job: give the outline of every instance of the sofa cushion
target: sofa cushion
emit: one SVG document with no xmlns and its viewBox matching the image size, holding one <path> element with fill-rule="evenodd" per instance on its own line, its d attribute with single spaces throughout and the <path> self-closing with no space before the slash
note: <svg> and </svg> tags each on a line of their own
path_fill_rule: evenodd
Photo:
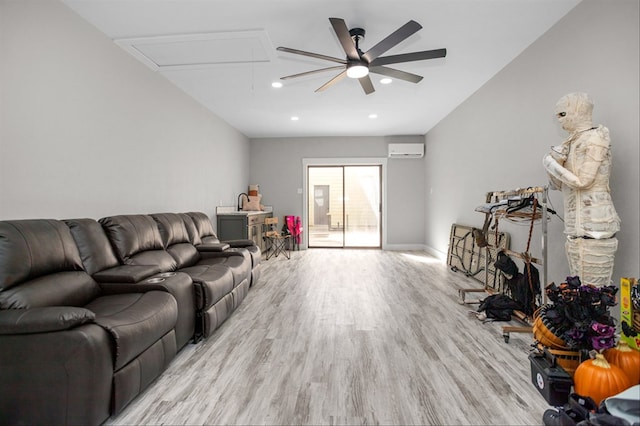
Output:
<svg viewBox="0 0 640 426">
<path fill-rule="evenodd" d="M 0 221 L 0 291 L 5 290 L 23 282 L 43 275 L 64 271 L 79 271 L 83 269 L 82 263 L 78 250 L 67 226 L 62 221 L 43 219 L 29 220 Z"/>
<path fill-rule="evenodd" d="M 227 267 L 231 270 L 234 280 L 234 287 L 240 285 L 246 280 L 249 282 L 251 281 L 251 275 L 252 263 L 250 254 L 247 250 L 238 251 L 221 253 L 206 253 L 199 263 L 199 265 L 218 265 Z"/>
<path fill-rule="evenodd" d="M 130 258 L 138 253 L 153 250 L 162 250 L 164 247 L 160 233 L 155 221 L 150 215 L 121 215 L 102 218 L 98 221 L 104 229 L 114 249 L 116 255 L 121 263 L 128 264 Z"/>
<path fill-rule="evenodd" d="M 91 276 L 98 272 L 118 265 L 118 260 L 113 251 L 111 244 L 100 223 L 93 219 L 68 219 L 64 221 L 69 228 L 78 248 L 85 269 Z"/>
<path fill-rule="evenodd" d="M 249 253 L 251 257 L 252 261 L 252 266 L 253 268 L 257 267 L 260 263 L 261 259 L 261 255 L 262 253 L 260 249 L 257 245 L 251 245 L 253 246 L 248 246 L 244 247 Z M 235 246 L 239 248 L 235 248 L 231 250 L 237 250 L 242 248 Z"/>
<path fill-rule="evenodd" d="M 167 251 L 163 249 L 153 250 L 140 252 L 135 255 L 128 258 L 126 262 L 127 265 L 153 265 L 159 267 L 161 272 L 175 271 L 177 267 L 177 262 Z"/>
<path fill-rule="evenodd" d="M 169 213 L 163 213 L 161 214 L 153 214 L 151 215 L 157 223 L 165 248 L 177 262 L 177 268 L 187 267 L 196 264 L 200 258 L 198 252 L 195 248 L 190 239 L 190 235 L 181 214 Z"/>
<path fill-rule="evenodd" d="M 218 238 L 213 228 L 211 221 L 208 216 L 204 213 L 200 212 L 190 212 L 186 214 L 192 218 L 200 239 L 204 239 L 205 237 L 209 237 L 207 242 L 217 242 Z"/>
<path fill-rule="evenodd" d="M 95 322 L 111 333 L 115 346 L 115 361 L 114 370 L 117 371 L 142 353 L 174 328 L 177 320 L 177 305 L 175 299 L 169 293 L 160 291 L 151 291 L 144 293 L 136 293 L 118 294 L 100 297 L 85 306 L 85 308 L 95 313 Z"/>
<path fill-rule="evenodd" d="M 100 294 L 100 286 L 84 271 L 69 271 L 48 274 L 23 283 L 0 292 L 0 309 L 20 309 L 49 306 L 82 306 L 88 303 Z"/>
<path fill-rule="evenodd" d="M 189 235 L 183 219 L 179 214 L 173 213 L 159 213 L 149 215 L 156 221 L 165 249 L 175 244 L 189 242 Z"/>
<path fill-rule="evenodd" d="M 189 214 L 185 213 L 179 213 L 180 217 L 181 217 L 186 228 L 189 236 L 189 241 L 193 244 L 197 246 L 202 243 L 200 237 L 199 232 L 192 218 Z"/>
<path fill-rule="evenodd" d="M 234 278 L 230 269 L 220 265 L 198 265 L 181 269 L 181 271 L 189 275 L 193 281 L 195 286 L 196 304 L 196 308 L 202 310 L 207 310 L 233 290 L 234 286 Z"/>
<path fill-rule="evenodd" d="M 197 263 L 200 259 L 199 251 L 190 243 L 182 243 L 178 244 L 175 244 L 167 249 L 170 254 L 175 260 L 178 268 L 182 268 L 192 266 Z"/>
</svg>

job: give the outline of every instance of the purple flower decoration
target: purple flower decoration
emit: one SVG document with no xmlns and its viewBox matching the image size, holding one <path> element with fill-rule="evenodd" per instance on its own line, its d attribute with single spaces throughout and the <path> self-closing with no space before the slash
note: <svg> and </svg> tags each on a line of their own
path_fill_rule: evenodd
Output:
<svg viewBox="0 0 640 426">
<path fill-rule="evenodd" d="M 615 340 L 614 336 L 606 337 L 599 336 L 595 336 L 591 338 L 591 343 L 594 350 L 601 351 L 605 349 L 612 348 L 615 344 Z"/>
<path fill-rule="evenodd" d="M 605 338 L 613 337 L 615 332 L 615 328 L 611 326 L 599 323 L 595 321 L 591 323 L 591 330 L 596 333 L 597 336 Z"/>
<path fill-rule="evenodd" d="M 574 327 L 566 332 L 566 337 L 567 337 L 572 340 L 578 341 L 582 340 L 584 336 L 584 332 L 576 327 Z"/>
</svg>

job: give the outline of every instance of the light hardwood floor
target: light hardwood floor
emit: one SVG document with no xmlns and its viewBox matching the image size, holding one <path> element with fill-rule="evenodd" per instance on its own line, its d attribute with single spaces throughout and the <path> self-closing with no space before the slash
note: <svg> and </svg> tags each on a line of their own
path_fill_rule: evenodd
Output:
<svg viewBox="0 0 640 426">
<path fill-rule="evenodd" d="M 447 266 L 420 252 L 391 252 L 369 250 L 314 249 L 292 253 L 290 261 L 281 256 L 263 262 L 262 276 L 237 311 L 207 340 L 184 348 L 160 378 L 117 417 L 108 420 L 107 424 L 133 424 L 336 425 L 340 424 L 435 425 L 523 425 L 542 424 L 543 410 L 550 408 L 531 383 L 528 356 L 532 339 L 531 334 L 512 334 L 509 344 L 504 343 L 501 327 L 508 323 L 482 323 L 467 312 L 475 306 L 457 304 L 457 288 L 479 287 L 477 282 L 449 270 Z"/>
</svg>

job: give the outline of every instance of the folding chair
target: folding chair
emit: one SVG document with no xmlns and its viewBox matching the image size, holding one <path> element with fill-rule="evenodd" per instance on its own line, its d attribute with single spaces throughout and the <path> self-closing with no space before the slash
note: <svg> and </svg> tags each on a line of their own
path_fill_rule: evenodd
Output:
<svg viewBox="0 0 640 426">
<path fill-rule="evenodd" d="M 290 243 L 291 235 L 282 233 L 278 231 L 278 227 L 279 217 L 273 217 L 271 218 L 266 218 L 264 224 L 263 235 L 266 242 L 266 260 L 269 260 L 273 256 L 277 257 L 279 254 L 283 254 L 288 259 L 290 259 Z"/>
<path fill-rule="evenodd" d="M 285 222 L 291 236 L 291 244 L 292 242 L 291 250 L 299 250 L 299 246 L 301 241 L 301 237 L 302 227 L 301 220 L 299 216 L 285 216 Z"/>
</svg>

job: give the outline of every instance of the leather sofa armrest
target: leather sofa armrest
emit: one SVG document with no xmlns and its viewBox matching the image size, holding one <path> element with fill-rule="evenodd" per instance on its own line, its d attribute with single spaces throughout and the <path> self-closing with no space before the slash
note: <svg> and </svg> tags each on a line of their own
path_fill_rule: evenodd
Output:
<svg viewBox="0 0 640 426">
<path fill-rule="evenodd" d="M 160 272 L 161 270 L 159 266 L 155 265 L 120 265 L 96 273 L 92 276 L 98 283 L 136 283 Z"/>
<path fill-rule="evenodd" d="M 0 310 L 0 335 L 12 335 L 40 333 L 67 330 L 88 323 L 93 323 L 95 319 L 95 314 L 84 308 L 60 306 L 44 307 L 25 309 Z"/>
<path fill-rule="evenodd" d="M 230 248 L 230 245 L 226 243 L 204 243 L 197 246 L 196 247 L 199 252 L 222 252 Z"/>
<path fill-rule="evenodd" d="M 137 282 L 117 282 L 99 283 L 104 295 L 120 294 L 125 293 L 142 293 L 150 291 L 162 291 L 174 294 L 176 283 L 182 282 L 186 279 L 190 283 L 192 283 L 190 276 L 184 273 L 179 272 L 171 273 L 156 274 L 145 278 Z"/>
<path fill-rule="evenodd" d="M 240 239 L 236 240 L 228 240 L 223 242 L 229 244 L 230 247 L 237 248 L 243 248 L 252 246 L 256 245 L 254 241 L 250 239 Z"/>
</svg>

